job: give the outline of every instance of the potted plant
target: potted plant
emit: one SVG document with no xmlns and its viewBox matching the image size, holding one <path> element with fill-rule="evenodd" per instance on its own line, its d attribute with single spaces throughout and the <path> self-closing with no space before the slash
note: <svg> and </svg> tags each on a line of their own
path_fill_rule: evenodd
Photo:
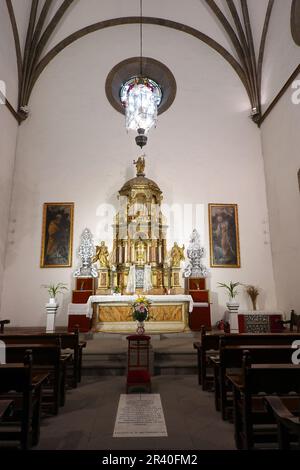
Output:
<svg viewBox="0 0 300 470">
<path fill-rule="evenodd" d="M 246 291 L 250 298 L 252 303 L 253 309 L 255 312 L 257 309 L 257 298 L 259 294 L 259 288 L 253 285 L 245 285 L 245 287 Z"/>
<path fill-rule="evenodd" d="M 67 284 L 63 283 L 58 283 L 56 284 L 42 285 L 42 287 L 46 288 L 49 294 L 49 304 L 55 304 L 57 303 L 56 296 L 57 294 L 62 293 L 66 290 L 68 290 Z"/>
<path fill-rule="evenodd" d="M 226 289 L 229 296 L 229 300 L 226 305 L 227 306 L 229 311 L 237 311 L 239 307 L 239 303 L 234 300 L 237 295 L 238 295 L 238 291 L 237 288 L 240 284 L 239 282 L 233 283 L 231 280 L 229 284 L 221 283 L 219 281 L 219 287 L 222 287 Z"/>
<path fill-rule="evenodd" d="M 145 331 L 144 326 L 144 321 L 148 320 L 149 318 L 149 309 L 151 302 L 144 296 L 139 296 L 132 304 L 132 314 L 133 320 L 138 322 L 137 333 L 140 334 L 144 334 Z"/>
</svg>

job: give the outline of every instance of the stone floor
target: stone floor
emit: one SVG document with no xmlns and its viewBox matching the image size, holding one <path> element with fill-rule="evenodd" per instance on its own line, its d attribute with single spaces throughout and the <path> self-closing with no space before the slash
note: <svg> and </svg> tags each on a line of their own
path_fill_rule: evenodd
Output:
<svg viewBox="0 0 300 470">
<path fill-rule="evenodd" d="M 154 335 L 151 334 L 151 343 L 155 351 L 162 352 L 196 352 L 193 348 L 193 342 L 199 341 L 200 333 L 196 332 L 192 332 L 188 334 Z M 93 339 L 88 340 L 86 348 L 83 350 L 83 354 L 104 353 L 119 353 L 127 351 L 128 343 L 126 339 L 128 335 L 114 334 L 99 334 L 94 334 Z"/>
<path fill-rule="evenodd" d="M 60 411 L 59 415 L 55 417 L 44 418 L 42 422 L 40 443 L 37 449 L 80 450 L 122 449 L 147 450 L 172 449 L 224 450 L 235 449 L 232 424 L 222 421 L 219 413 L 214 410 L 213 394 L 206 392 L 202 392 L 197 383 L 197 375 L 189 376 L 155 376 L 152 380 L 152 392 L 160 393 L 169 437 L 151 438 L 112 438 L 120 394 L 125 392 L 125 376 L 109 377 L 85 377 L 79 387 L 68 392 L 66 404 Z"/>
</svg>

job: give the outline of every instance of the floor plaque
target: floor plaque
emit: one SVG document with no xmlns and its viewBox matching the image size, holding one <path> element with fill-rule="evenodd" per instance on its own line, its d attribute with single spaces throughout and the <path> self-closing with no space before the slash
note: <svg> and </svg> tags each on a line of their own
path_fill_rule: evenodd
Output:
<svg viewBox="0 0 300 470">
<path fill-rule="evenodd" d="M 167 432 L 163 410 L 161 402 L 160 394 L 121 394 L 118 407 L 113 437 L 155 437 L 168 436 Z"/>
</svg>

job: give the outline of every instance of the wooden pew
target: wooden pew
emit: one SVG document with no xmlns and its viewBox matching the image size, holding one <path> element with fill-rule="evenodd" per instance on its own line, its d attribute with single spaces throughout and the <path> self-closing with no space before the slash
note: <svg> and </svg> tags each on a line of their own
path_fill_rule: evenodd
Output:
<svg viewBox="0 0 300 470">
<path fill-rule="evenodd" d="M 74 388 L 77 388 L 77 383 L 81 383 L 82 369 L 82 358 L 83 350 L 86 346 L 87 342 L 85 341 L 80 341 L 79 327 L 76 325 L 73 333 L 64 334 L 60 333 L 61 345 L 62 349 L 71 349 L 74 355 L 73 358 L 73 368 L 72 383 Z"/>
<path fill-rule="evenodd" d="M 265 399 L 265 403 L 268 410 L 273 414 L 275 419 L 277 423 L 278 431 L 278 445 L 280 450 L 289 450 L 290 448 L 291 440 L 295 437 L 298 442 L 299 447 L 300 445 L 300 422 L 299 417 L 297 417 L 293 414 L 290 411 L 283 402 L 280 397 L 274 396 L 266 396 Z M 300 409 L 300 400 L 299 402 L 299 411 Z"/>
<path fill-rule="evenodd" d="M 238 334 L 228 333 L 206 334 L 205 327 L 202 327 L 201 332 L 200 342 L 195 342 L 193 347 L 197 350 L 198 364 L 198 378 L 199 384 L 202 384 L 202 389 L 207 390 L 208 386 L 207 367 L 209 362 L 208 355 L 216 355 L 220 345 L 220 340 L 224 339 L 227 345 L 248 345 L 271 344 L 290 344 L 295 340 L 300 340 L 300 333 L 293 332 L 271 333 L 246 333 Z"/>
<path fill-rule="evenodd" d="M 295 330 L 300 333 L 300 315 L 295 313 L 295 311 L 293 310 L 291 310 L 290 320 L 283 321 L 279 321 L 282 326 L 287 325 L 289 325 L 290 332 L 293 332 L 295 328 Z"/>
<path fill-rule="evenodd" d="M 81 381 L 82 357 L 82 352 L 86 345 L 86 341 L 80 341 L 79 331 L 78 327 L 75 327 L 74 333 L 66 332 L 44 333 L 46 332 L 40 329 L 19 329 L 17 333 L 10 332 L 0 336 L 3 341 L 15 343 L 33 344 L 38 343 L 42 344 L 45 343 L 50 343 L 54 341 L 59 341 L 62 350 L 71 350 L 73 355 L 71 361 L 66 365 L 72 367 L 71 378 L 70 382 L 73 387 L 77 387 L 77 383 Z"/>
<path fill-rule="evenodd" d="M 10 320 L 6 319 L 2 320 L 0 320 L 0 333 L 3 334 L 4 332 L 4 326 L 8 324 L 10 324 Z"/>
<path fill-rule="evenodd" d="M 252 362 L 257 364 L 264 363 L 270 363 L 286 364 L 291 363 L 291 358 L 294 351 L 291 346 L 291 344 L 272 345 L 268 344 L 248 345 L 226 345 L 226 341 L 223 337 L 220 342 L 220 349 L 219 358 L 210 358 L 214 368 L 215 386 L 215 398 L 216 410 L 220 409 L 223 421 L 228 418 L 229 407 L 232 406 L 232 396 L 230 400 L 228 386 L 226 379 L 226 375 L 230 369 L 242 369 L 243 353 L 245 349 L 249 350 Z"/>
<path fill-rule="evenodd" d="M 4 364 L 0 365 L 0 399 L 14 400 L 13 414 L 8 416 L 3 415 L 0 425 L 0 440 L 7 441 L 20 441 L 21 449 L 26 450 L 32 445 L 37 445 L 39 440 L 40 430 L 40 416 L 42 389 L 43 385 L 48 378 L 47 374 L 37 374 L 32 368 L 32 358 L 31 351 L 27 350 L 22 363 L 12 364 Z"/>
<path fill-rule="evenodd" d="M 220 335 L 216 334 L 207 334 L 205 326 L 201 326 L 200 341 L 198 342 L 193 343 L 194 350 L 195 348 L 197 352 L 198 370 L 198 381 L 199 385 L 202 385 L 202 390 L 207 390 L 208 386 L 207 367 L 207 357 L 208 353 L 212 353 L 214 350 L 217 354 L 219 347 L 219 341 Z"/>
<path fill-rule="evenodd" d="M 237 448 L 247 450 L 253 449 L 255 442 L 263 443 L 276 441 L 276 429 L 274 417 L 264 409 L 264 398 L 265 394 L 277 394 L 282 396 L 290 409 L 299 411 L 298 407 L 300 394 L 300 366 L 292 364 L 252 364 L 249 352 L 245 351 L 243 359 L 243 365 L 241 374 L 228 374 L 227 376 L 232 384 L 234 393 L 234 416 L 235 438 Z"/>
<path fill-rule="evenodd" d="M 64 369 L 61 358 L 60 348 L 58 344 L 6 344 L 6 360 L 7 364 L 14 363 L 20 363 L 24 357 L 27 350 L 30 349 L 32 354 L 32 366 L 35 373 L 46 373 L 48 376 L 47 384 L 45 384 L 42 400 L 43 409 L 57 415 L 59 410 L 59 406 L 63 404 L 65 400 L 65 384 Z"/>
</svg>

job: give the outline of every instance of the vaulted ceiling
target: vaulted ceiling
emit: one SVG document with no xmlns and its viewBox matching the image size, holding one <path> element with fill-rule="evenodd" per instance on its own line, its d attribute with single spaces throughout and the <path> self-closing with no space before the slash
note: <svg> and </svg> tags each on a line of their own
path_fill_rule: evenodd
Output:
<svg viewBox="0 0 300 470">
<path fill-rule="evenodd" d="M 18 109 L 14 110 L 7 100 L 7 105 L 19 123 L 27 118 L 31 94 L 34 87 L 43 71 L 51 62 L 60 53 L 69 45 L 91 33 L 103 29 L 128 24 L 149 24 L 174 29 L 197 38 L 215 51 L 221 59 L 227 61 L 238 76 L 248 95 L 253 121 L 260 125 L 270 110 L 268 108 L 263 115 L 261 104 L 261 90 L 265 49 L 268 38 L 269 25 L 276 2 L 286 0 L 199 0 L 212 18 L 215 24 L 226 39 L 223 43 L 210 34 L 199 29 L 193 24 L 175 21 L 167 15 L 163 8 L 158 10 L 154 8 L 151 2 L 144 0 L 144 12 L 142 19 L 138 14 L 133 16 L 118 15 L 110 18 L 90 23 L 66 35 L 52 46 L 53 38 L 70 12 L 84 2 L 88 10 L 88 0 L 26 0 L 28 8 L 28 18 L 26 22 L 24 45 L 16 17 L 16 7 L 13 0 L 5 0 L 10 20 L 15 46 L 18 75 Z M 300 46 L 300 0 L 293 0 L 291 8 L 291 29 L 293 40 Z M 284 86 L 287 87 L 300 71 L 299 65 Z M 134 2 L 135 12 L 139 14 L 139 0 Z M 189 9 L 189 2 L 182 2 L 184 9 Z M 270 107 L 279 99 L 282 89 Z M 122 7 L 119 13 L 123 13 Z"/>
</svg>

